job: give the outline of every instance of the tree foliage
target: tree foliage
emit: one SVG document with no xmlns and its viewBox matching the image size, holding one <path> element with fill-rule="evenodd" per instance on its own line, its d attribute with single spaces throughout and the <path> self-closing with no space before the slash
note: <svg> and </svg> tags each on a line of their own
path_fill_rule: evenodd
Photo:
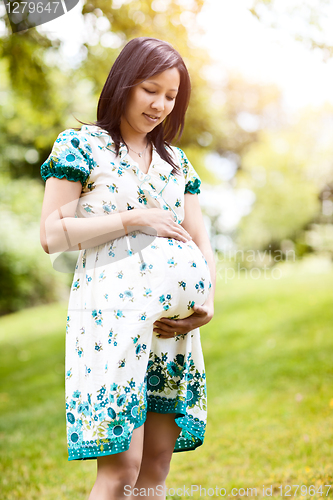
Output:
<svg viewBox="0 0 333 500">
<path fill-rule="evenodd" d="M 331 34 L 331 27 L 327 22 L 331 15 L 331 0 L 325 0 L 289 0 L 283 3 L 279 0 L 251 0 L 250 7 L 250 12 L 265 25 L 282 30 L 288 33 L 296 40 L 301 42 L 307 47 L 312 50 L 318 49 L 325 61 L 329 60 L 333 55 L 333 46 Z"/>
</svg>

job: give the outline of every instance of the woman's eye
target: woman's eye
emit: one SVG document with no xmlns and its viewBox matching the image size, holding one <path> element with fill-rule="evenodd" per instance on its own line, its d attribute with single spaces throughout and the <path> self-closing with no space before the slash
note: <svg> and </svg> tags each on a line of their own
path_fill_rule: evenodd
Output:
<svg viewBox="0 0 333 500">
<path fill-rule="evenodd" d="M 170 101 L 174 101 L 175 99 L 175 97 L 166 96 L 168 97 L 166 98 Z"/>
<path fill-rule="evenodd" d="M 144 89 L 147 93 L 152 94 L 156 93 L 153 91 L 147 90 L 149 89 Z"/>
</svg>

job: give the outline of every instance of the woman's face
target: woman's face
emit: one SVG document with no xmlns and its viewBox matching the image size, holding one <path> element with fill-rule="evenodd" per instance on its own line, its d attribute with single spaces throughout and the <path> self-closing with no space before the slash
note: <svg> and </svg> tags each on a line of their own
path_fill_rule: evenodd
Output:
<svg viewBox="0 0 333 500">
<path fill-rule="evenodd" d="M 180 83 L 180 75 L 177 68 L 172 68 L 153 76 L 132 88 L 130 92 L 126 107 L 125 112 L 121 120 L 121 127 L 125 128 L 127 132 L 133 132 L 146 135 L 164 120 L 173 110 Z"/>
</svg>

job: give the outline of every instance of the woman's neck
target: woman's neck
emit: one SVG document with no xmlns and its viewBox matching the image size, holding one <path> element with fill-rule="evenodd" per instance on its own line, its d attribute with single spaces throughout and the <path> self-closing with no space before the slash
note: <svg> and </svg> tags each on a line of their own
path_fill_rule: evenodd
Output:
<svg viewBox="0 0 333 500">
<path fill-rule="evenodd" d="M 131 128 L 125 119 L 121 121 L 120 129 L 121 135 L 125 143 L 129 146 L 138 151 L 142 150 L 146 147 L 148 139 L 147 134 L 137 132 Z"/>
</svg>

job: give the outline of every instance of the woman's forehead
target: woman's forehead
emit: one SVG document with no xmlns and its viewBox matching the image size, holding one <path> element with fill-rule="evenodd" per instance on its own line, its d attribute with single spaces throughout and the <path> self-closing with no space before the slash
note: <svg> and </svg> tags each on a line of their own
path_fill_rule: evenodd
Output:
<svg viewBox="0 0 333 500">
<path fill-rule="evenodd" d="M 143 80 L 138 81 L 138 83 L 142 82 L 148 82 L 154 84 L 159 87 L 170 86 L 169 90 L 177 91 L 180 83 L 180 73 L 178 69 L 174 67 L 153 75 Z"/>
</svg>

